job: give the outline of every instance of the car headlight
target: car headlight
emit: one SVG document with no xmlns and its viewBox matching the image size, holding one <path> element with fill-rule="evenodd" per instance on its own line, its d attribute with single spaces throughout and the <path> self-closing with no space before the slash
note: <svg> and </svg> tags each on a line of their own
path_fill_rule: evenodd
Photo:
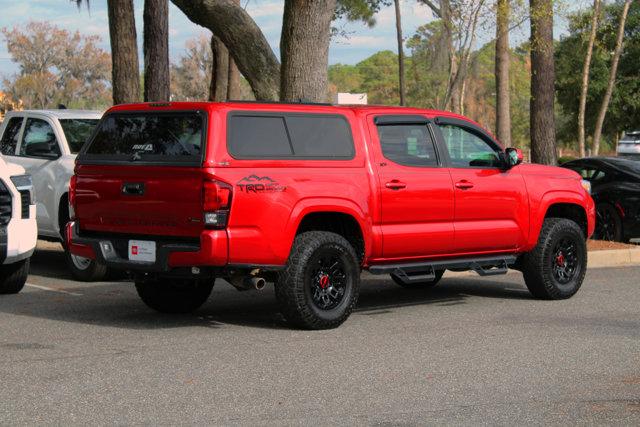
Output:
<svg viewBox="0 0 640 427">
<path fill-rule="evenodd" d="M 584 190 L 589 194 L 591 194 L 591 185 L 590 181 L 584 180 L 585 179 L 581 180 L 581 184 Z"/>
<path fill-rule="evenodd" d="M 30 204 L 35 204 L 35 196 L 32 179 L 31 175 L 18 175 L 9 177 L 16 188 L 19 192 L 28 191 L 30 196 Z"/>
</svg>

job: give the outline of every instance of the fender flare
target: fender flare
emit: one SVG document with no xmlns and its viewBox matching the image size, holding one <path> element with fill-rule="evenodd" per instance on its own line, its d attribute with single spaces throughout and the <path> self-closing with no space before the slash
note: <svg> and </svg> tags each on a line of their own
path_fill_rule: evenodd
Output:
<svg viewBox="0 0 640 427">
<path fill-rule="evenodd" d="M 537 243 L 541 228 L 548 211 L 551 206 L 557 204 L 569 204 L 577 206 L 583 211 L 588 223 L 589 221 L 589 212 L 587 200 L 584 195 L 573 191 L 565 190 L 551 190 L 544 193 L 540 199 L 536 211 L 532 210 L 532 215 L 530 223 L 530 230 L 528 247 L 533 248 Z"/>
<path fill-rule="evenodd" d="M 361 231 L 364 243 L 364 259 L 365 263 L 370 256 L 372 245 L 372 238 L 370 230 L 372 229 L 371 217 L 356 203 L 350 199 L 327 197 L 315 197 L 311 198 L 306 198 L 298 201 L 292 210 L 285 227 L 285 235 L 287 240 L 289 251 L 292 245 L 299 227 L 303 219 L 308 215 L 314 213 L 340 213 L 348 215 L 354 218 L 359 226 Z"/>
</svg>

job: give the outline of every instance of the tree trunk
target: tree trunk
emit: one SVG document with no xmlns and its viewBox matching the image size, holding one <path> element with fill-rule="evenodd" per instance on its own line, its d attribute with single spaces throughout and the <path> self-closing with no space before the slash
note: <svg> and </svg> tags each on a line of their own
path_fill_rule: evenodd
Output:
<svg viewBox="0 0 640 427">
<path fill-rule="evenodd" d="M 464 115 L 464 103 L 467 79 L 467 73 L 470 61 L 471 53 L 475 45 L 476 37 L 476 30 L 480 12 L 484 4 L 484 0 L 480 0 L 475 11 L 473 12 L 468 29 L 469 35 L 465 41 L 462 51 L 462 58 L 455 79 L 455 86 L 458 88 L 457 93 L 457 97 L 453 99 L 455 107 L 454 111 L 460 114 Z"/>
<path fill-rule="evenodd" d="M 593 155 L 596 156 L 599 154 L 599 148 L 603 125 L 604 121 L 612 94 L 616 78 L 618 64 L 622 51 L 624 34 L 624 30 L 628 13 L 632 0 L 626 0 L 623 9 L 618 27 L 618 31 L 615 49 L 610 72 L 608 84 L 600 109 L 596 123 L 593 141 Z"/>
<path fill-rule="evenodd" d="M 552 0 L 530 0 L 531 42 L 531 80 L 530 123 L 532 158 L 532 162 L 550 165 L 555 165 L 557 160 L 555 135 L 554 96 L 555 68 L 553 38 L 553 15 Z"/>
<path fill-rule="evenodd" d="M 596 36 L 600 11 L 601 0 L 594 0 L 593 13 L 591 24 L 591 29 L 585 61 L 583 66 L 581 92 L 579 103 L 578 122 L 578 137 L 579 153 L 580 157 L 585 157 L 585 122 L 586 104 L 589 82 L 589 76 L 592 54 Z"/>
<path fill-rule="evenodd" d="M 229 54 L 228 63 L 228 68 L 227 91 L 227 100 L 239 100 L 241 96 L 240 87 L 240 74 L 239 70 L 232 57 Z M 235 0 L 236 4 L 240 5 L 240 0 Z"/>
<path fill-rule="evenodd" d="M 496 14 L 497 18 L 495 64 L 496 104 L 496 132 L 498 140 L 506 147 L 511 146 L 511 126 L 510 103 L 510 78 L 509 74 L 510 62 L 509 37 L 509 25 L 510 7 L 509 0 L 498 0 Z"/>
<path fill-rule="evenodd" d="M 278 100 L 280 77 L 280 65 L 261 30 L 244 9 L 233 0 L 170 0 L 183 11 L 192 22 L 207 28 L 223 42 L 241 72 L 250 83 L 257 100 Z"/>
<path fill-rule="evenodd" d="M 403 106 L 405 105 L 405 90 L 404 67 L 404 60 L 403 41 L 402 28 L 401 15 L 400 0 L 394 0 L 395 6 L 396 28 L 397 34 L 398 54 L 399 76 L 399 91 L 400 105 Z"/>
<path fill-rule="evenodd" d="M 222 102 L 227 100 L 228 91 L 229 67 L 230 56 L 227 49 L 220 39 L 213 35 L 211 38 L 211 46 L 213 63 L 212 66 L 212 74 L 210 88 L 209 101 Z"/>
<path fill-rule="evenodd" d="M 239 100 L 241 96 L 240 83 L 240 74 L 238 68 L 232 58 L 229 54 L 228 59 L 228 68 L 227 91 L 227 100 Z"/>
<path fill-rule="evenodd" d="M 168 39 L 168 0 L 145 0 L 143 17 L 144 23 L 144 39 L 143 43 L 145 72 L 144 75 L 144 100 L 148 102 L 159 101 L 170 101 L 170 85 Z"/>
<path fill-rule="evenodd" d="M 336 0 L 286 0 L 285 5 L 280 46 L 282 64 L 281 75 L 281 101 L 294 101 L 302 99 L 317 102 L 326 102 L 328 95 L 328 55 L 330 40 L 330 27 L 336 5 Z"/>
<path fill-rule="evenodd" d="M 108 9 L 110 40 L 112 55 L 112 80 L 113 100 L 114 104 L 130 103 L 139 101 L 140 95 L 139 67 L 137 45 L 133 0 L 108 0 Z"/>
</svg>

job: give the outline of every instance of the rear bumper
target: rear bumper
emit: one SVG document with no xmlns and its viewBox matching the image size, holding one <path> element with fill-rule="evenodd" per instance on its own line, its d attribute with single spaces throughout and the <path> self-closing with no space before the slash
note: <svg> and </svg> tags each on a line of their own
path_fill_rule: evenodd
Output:
<svg viewBox="0 0 640 427">
<path fill-rule="evenodd" d="M 175 268 L 188 267 L 221 267 L 226 265 L 228 260 L 228 238 L 225 230 L 209 230 L 203 231 L 198 239 L 180 241 L 175 239 L 168 239 L 161 236 L 148 236 L 143 239 L 156 241 L 156 262 L 129 261 L 127 254 L 127 247 L 129 239 L 140 239 L 139 236 L 106 235 L 90 236 L 80 235 L 76 221 L 67 223 L 66 234 L 69 251 L 75 255 L 97 260 L 112 269 L 145 272 L 168 272 Z"/>
</svg>

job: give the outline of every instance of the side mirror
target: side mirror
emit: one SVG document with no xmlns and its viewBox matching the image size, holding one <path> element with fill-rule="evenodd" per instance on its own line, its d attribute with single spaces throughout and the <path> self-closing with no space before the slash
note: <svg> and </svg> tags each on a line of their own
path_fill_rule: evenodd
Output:
<svg viewBox="0 0 640 427">
<path fill-rule="evenodd" d="M 508 168 L 511 168 L 520 164 L 523 162 L 523 154 L 521 149 L 510 147 L 505 150 L 507 165 Z"/>
<path fill-rule="evenodd" d="M 51 150 L 50 144 L 47 142 L 38 142 L 26 145 L 25 149 L 25 153 L 27 156 L 34 157 L 42 158 L 52 160 L 58 159 L 61 155 Z"/>
</svg>

